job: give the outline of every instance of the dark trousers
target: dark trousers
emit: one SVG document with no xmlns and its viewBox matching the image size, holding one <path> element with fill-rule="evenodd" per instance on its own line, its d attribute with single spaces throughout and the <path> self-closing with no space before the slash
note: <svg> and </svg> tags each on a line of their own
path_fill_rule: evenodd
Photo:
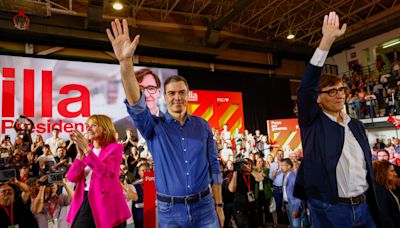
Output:
<svg viewBox="0 0 400 228">
<path fill-rule="evenodd" d="M 231 219 L 233 216 L 235 211 L 234 208 L 234 204 L 232 203 L 227 203 L 229 204 L 224 204 L 223 210 L 224 212 L 225 221 L 224 222 L 224 226 L 223 226 L 224 228 L 228 228 L 232 227 L 231 220 Z"/>
<path fill-rule="evenodd" d="M 275 200 L 276 206 L 276 210 L 279 224 L 283 224 L 283 220 L 282 209 L 281 211 L 283 204 L 283 196 L 282 187 L 274 186 L 273 187 L 273 196 Z"/>
<path fill-rule="evenodd" d="M 259 226 L 263 226 L 266 222 L 271 223 L 273 222 L 272 215 L 269 211 L 269 207 L 270 199 L 265 199 L 265 196 L 263 191 L 260 191 L 258 197 L 258 198 L 256 201 L 257 210 L 258 220 Z M 263 217 L 265 217 L 265 222 L 263 218 Z"/>
<path fill-rule="evenodd" d="M 81 206 L 73 222 L 71 227 L 74 228 L 96 228 L 96 227 L 92 212 L 88 198 L 88 193 L 86 190 L 84 193 L 84 198 Z M 116 227 L 118 228 L 122 228 L 126 227 L 126 221 L 125 223 L 118 226 Z"/>
<path fill-rule="evenodd" d="M 243 211 L 235 210 L 234 219 L 237 227 L 240 228 L 257 228 L 258 226 L 257 218 L 254 210 L 247 211 Z"/>
</svg>

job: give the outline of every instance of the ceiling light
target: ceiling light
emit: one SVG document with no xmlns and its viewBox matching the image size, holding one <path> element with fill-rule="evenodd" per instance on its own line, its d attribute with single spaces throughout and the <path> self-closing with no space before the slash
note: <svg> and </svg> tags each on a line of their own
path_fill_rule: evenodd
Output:
<svg viewBox="0 0 400 228">
<path fill-rule="evenodd" d="M 400 44 L 400 39 L 396 39 L 389 41 L 382 44 L 382 48 L 387 48 L 395 45 Z"/>
<path fill-rule="evenodd" d="M 116 10 L 122 10 L 123 9 L 123 5 L 119 2 L 115 2 L 114 4 L 113 2 L 113 8 Z"/>
<path fill-rule="evenodd" d="M 289 33 L 287 37 L 287 39 L 290 39 L 288 40 L 293 39 L 295 38 L 295 35 L 291 33 Z"/>
</svg>

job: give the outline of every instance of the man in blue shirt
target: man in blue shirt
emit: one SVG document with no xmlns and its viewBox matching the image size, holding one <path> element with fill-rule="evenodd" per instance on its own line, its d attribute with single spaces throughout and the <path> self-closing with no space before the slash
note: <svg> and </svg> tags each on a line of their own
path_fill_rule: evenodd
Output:
<svg viewBox="0 0 400 228">
<path fill-rule="evenodd" d="M 279 224 L 283 224 L 283 217 L 281 209 L 283 205 L 283 195 L 282 188 L 284 176 L 284 174 L 281 169 L 280 164 L 280 163 L 284 156 L 284 152 L 282 150 L 278 150 L 276 154 L 276 162 L 272 163 L 270 168 L 269 177 L 273 182 L 273 195 L 276 203 L 278 222 Z"/>
<path fill-rule="evenodd" d="M 126 97 L 125 103 L 129 114 L 140 132 L 147 142 L 154 159 L 155 178 L 157 193 L 158 221 L 159 227 L 217 227 L 224 222 L 221 191 L 222 176 L 217 158 L 217 151 L 211 130 L 207 122 L 199 117 L 191 116 L 186 112 L 189 88 L 185 79 L 180 76 L 172 76 L 164 82 L 164 97 L 167 104 L 167 111 L 163 117 L 158 117 L 151 115 L 150 110 L 146 105 L 145 98 L 135 77 L 132 59 L 135 50 L 139 42 L 139 36 L 135 37 L 133 41 L 130 40 L 127 21 L 123 19 L 122 23 L 117 19 L 111 23 L 112 32 L 107 28 L 107 34 L 112 44 L 116 56 L 120 63 L 121 75 Z M 213 180 L 212 197 L 209 185 Z"/>
</svg>

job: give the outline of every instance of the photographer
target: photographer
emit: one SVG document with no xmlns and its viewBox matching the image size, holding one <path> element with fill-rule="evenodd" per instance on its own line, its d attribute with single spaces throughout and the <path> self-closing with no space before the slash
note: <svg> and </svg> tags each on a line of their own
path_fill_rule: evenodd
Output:
<svg viewBox="0 0 400 228">
<path fill-rule="evenodd" d="M 240 159 L 235 161 L 234 166 L 234 171 L 228 187 L 230 192 L 234 192 L 234 206 L 235 210 L 234 217 L 237 227 L 246 228 L 254 227 L 258 227 L 256 213 L 255 197 L 254 193 L 256 182 L 262 181 L 265 178 L 257 172 L 252 171 L 252 162 L 247 159 Z"/>
<path fill-rule="evenodd" d="M 12 127 L 14 128 L 17 133 L 17 137 L 20 136 L 22 137 L 23 143 L 23 150 L 24 152 L 28 152 L 30 150 L 32 142 L 31 134 L 34 126 L 34 122 L 30 119 L 22 115 L 18 115 L 15 120 Z"/>
<path fill-rule="evenodd" d="M 9 135 L 4 135 L 3 137 L 2 135 L 1 142 L 1 148 L 4 149 L 5 149 L 4 152 L 10 152 L 14 151 L 14 147 L 11 141 L 11 139 Z M 2 152 L 3 153 L 3 149 Z"/>
<path fill-rule="evenodd" d="M 22 228 L 27 227 L 33 227 L 33 225 L 25 218 L 28 213 L 27 208 L 25 205 L 29 196 L 29 187 L 26 185 L 14 179 L 8 182 L 0 182 L 0 228 L 5 228 L 14 226 Z M 22 195 L 18 189 L 18 188 L 23 190 Z"/>
<path fill-rule="evenodd" d="M 53 183 L 49 183 L 48 176 L 42 176 L 39 180 L 39 184 L 40 186 L 38 194 L 33 203 L 32 208 L 32 212 L 34 213 L 37 220 L 40 228 L 54 227 L 58 227 L 62 207 L 70 205 L 72 199 L 73 193 L 71 189 L 67 186 L 65 182 Z M 57 191 L 58 185 L 64 187 L 68 195 L 64 194 L 57 195 Z"/>
</svg>

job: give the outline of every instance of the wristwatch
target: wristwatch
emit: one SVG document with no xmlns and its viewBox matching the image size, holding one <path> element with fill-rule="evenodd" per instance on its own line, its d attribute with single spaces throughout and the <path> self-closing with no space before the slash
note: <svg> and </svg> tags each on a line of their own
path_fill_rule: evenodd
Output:
<svg viewBox="0 0 400 228">
<path fill-rule="evenodd" d="M 216 207 L 223 207 L 223 206 L 222 202 L 221 204 L 215 204 Z"/>
</svg>

